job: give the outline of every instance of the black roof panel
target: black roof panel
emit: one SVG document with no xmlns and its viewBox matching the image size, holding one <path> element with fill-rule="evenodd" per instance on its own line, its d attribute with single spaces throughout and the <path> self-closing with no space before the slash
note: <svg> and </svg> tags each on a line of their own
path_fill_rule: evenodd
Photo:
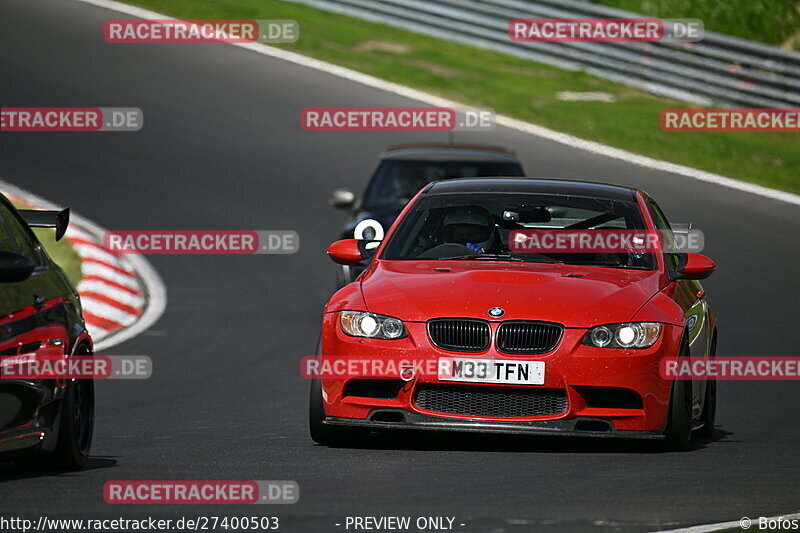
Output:
<svg viewBox="0 0 800 533">
<path fill-rule="evenodd" d="M 518 162 L 517 158 L 513 151 L 499 147 L 478 145 L 450 145 L 432 143 L 428 144 L 401 145 L 390 147 L 382 154 L 381 159 L 392 159 L 438 161 L 493 161 Z"/>
<path fill-rule="evenodd" d="M 426 194 L 467 193 L 472 192 L 479 193 L 492 192 L 515 193 L 529 193 L 582 196 L 596 198 L 631 201 L 635 198 L 636 189 L 617 185 L 584 181 L 543 178 L 534 178 L 499 177 L 495 178 L 459 178 L 435 182 L 427 189 Z"/>
</svg>

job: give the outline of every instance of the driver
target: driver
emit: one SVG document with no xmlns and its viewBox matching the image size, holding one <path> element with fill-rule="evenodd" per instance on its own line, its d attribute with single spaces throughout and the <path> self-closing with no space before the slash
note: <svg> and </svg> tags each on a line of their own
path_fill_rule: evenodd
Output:
<svg viewBox="0 0 800 533">
<path fill-rule="evenodd" d="M 445 215 L 442 223 L 443 233 L 443 243 L 451 243 L 460 244 L 479 254 L 495 249 L 498 239 L 492 215 L 485 208 L 477 206 L 463 206 L 450 208 Z"/>
</svg>

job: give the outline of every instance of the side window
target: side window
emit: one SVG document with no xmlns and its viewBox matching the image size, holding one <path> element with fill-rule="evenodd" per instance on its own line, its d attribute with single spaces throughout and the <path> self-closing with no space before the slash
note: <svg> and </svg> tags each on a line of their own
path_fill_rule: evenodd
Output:
<svg viewBox="0 0 800 533">
<path fill-rule="evenodd" d="M 41 262 L 39 255 L 36 250 L 37 246 L 29 231 L 6 206 L 0 204 L 0 241 L 0 249 L 17 253 L 26 257 L 38 264 Z"/>
<path fill-rule="evenodd" d="M 672 230 L 666 217 L 661 209 L 652 199 L 648 199 L 647 202 L 648 209 L 657 229 L 661 231 L 665 238 L 668 249 L 675 250 L 675 244 Z M 678 269 L 680 262 L 680 256 L 674 252 L 665 254 L 669 266 L 673 269 Z"/>
<path fill-rule="evenodd" d="M 0 205 L 0 251 L 17 253 L 18 248 L 12 232 L 5 222 L 6 219 L 10 217 L 11 213 L 6 210 L 5 206 Z"/>
</svg>

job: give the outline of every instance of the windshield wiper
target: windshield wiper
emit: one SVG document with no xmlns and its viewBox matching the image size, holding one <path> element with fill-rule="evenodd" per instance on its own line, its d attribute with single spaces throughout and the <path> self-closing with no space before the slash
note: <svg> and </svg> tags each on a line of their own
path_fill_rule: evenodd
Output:
<svg viewBox="0 0 800 533">
<path fill-rule="evenodd" d="M 625 263 L 599 262 L 581 262 L 573 261 L 568 263 L 571 265 L 580 266 L 591 266 L 611 268 L 618 268 L 629 269 L 644 270 L 647 268 L 645 267 L 629 265 Z"/>
<path fill-rule="evenodd" d="M 492 260 L 513 261 L 520 262 L 524 259 L 507 254 L 468 254 L 470 255 L 465 255 L 449 257 L 439 258 L 439 260 Z"/>
</svg>

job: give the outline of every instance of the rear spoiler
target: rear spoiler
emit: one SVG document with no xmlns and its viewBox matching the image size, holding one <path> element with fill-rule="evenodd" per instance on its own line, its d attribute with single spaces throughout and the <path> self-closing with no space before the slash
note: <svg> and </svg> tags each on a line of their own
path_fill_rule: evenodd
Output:
<svg viewBox="0 0 800 533">
<path fill-rule="evenodd" d="M 55 228 L 55 237 L 56 241 L 60 240 L 64 235 L 67 229 L 69 223 L 70 209 L 66 208 L 60 211 L 32 210 L 17 210 L 23 219 L 30 227 L 51 228 Z"/>
</svg>

